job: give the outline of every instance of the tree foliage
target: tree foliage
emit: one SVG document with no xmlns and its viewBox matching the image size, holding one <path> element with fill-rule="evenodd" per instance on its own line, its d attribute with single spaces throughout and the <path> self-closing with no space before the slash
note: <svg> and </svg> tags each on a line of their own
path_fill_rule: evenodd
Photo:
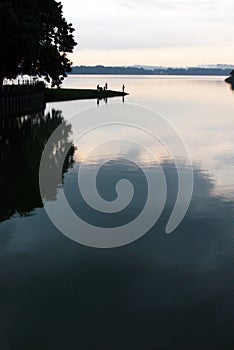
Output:
<svg viewBox="0 0 234 350">
<path fill-rule="evenodd" d="M 76 44 L 73 34 L 74 30 L 71 24 L 67 23 L 63 15 L 63 8 L 61 3 L 54 0 L 1 0 L 0 5 L 0 46 L 1 50 L 0 57 L 0 83 L 3 78 L 15 78 L 18 73 L 43 75 L 52 82 L 52 86 L 59 86 L 66 75 L 71 69 L 71 63 L 66 54 L 72 52 Z"/>
</svg>

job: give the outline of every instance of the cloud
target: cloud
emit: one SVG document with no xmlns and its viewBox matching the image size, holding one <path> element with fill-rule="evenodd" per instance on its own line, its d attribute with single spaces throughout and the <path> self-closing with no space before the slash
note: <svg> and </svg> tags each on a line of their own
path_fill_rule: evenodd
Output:
<svg viewBox="0 0 234 350">
<path fill-rule="evenodd" d="M 76 33 L 79 44 L 78 50 L 115 50 L 171 48 L 177 50 L 183 47 L 193 47 L 195 51 L 197 47 L 217 47 L 217 52 L 230 45 L 233 41 L 234 21 L 233 22 L 234 3 L 229 0 L 176 0 L 122 0 L 119 2 L 112 0 L 90 0 L 77 4 L 76 0 L 63 0 L 64 10 L 66 18 L 74 23 L 74 25 L 77 29 Z"/>
</svg>

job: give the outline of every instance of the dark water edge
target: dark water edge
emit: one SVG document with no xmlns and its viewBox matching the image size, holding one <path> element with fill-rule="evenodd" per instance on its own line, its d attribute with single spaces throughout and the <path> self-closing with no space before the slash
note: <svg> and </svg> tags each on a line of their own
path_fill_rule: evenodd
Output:
<svg viewBox="0 0 234 350">
<path fill-rule="evenodd" d="M 233 273 L 233 235 L 234 231 L 233 210 L 234 202 L 214 194 L 212 177 L 198 165 L 194 164 L 195 187 L 191 205 L 185 219 L 173 234 L 165 235 L 165 226 L 176 196 L 176 176 L 174 164 L 166 159 L 163 163 L 170 195 L 162 216 L 157 224 L 142 238 L 132 244 L 117 249 L 99 250 L 82 246 L 66 238 L 50 222 L 43 208 L 38 186 L 38 168 L 43 148 L 53 130 L 64 120 L 62 111 L 56 110 L 45 114 L 43 110 L 31 115 L 19 115 L 12 118 L 2 116 L 0 123 L 1 166 L 0 265 L 0 350 L 63 349 L 76 348 L 84 350 L 103 349 L 119 350 L 136 349 L 159 350 L 204 349 L 208 350 L 233 349 L 234 340 L 233 329 L 233 294 L 234 290 Z M 100 176 L 99 185 L 104 197 L 108 195 L 114 177 L 128 176 L 137 186 L 136 197 L 129 212 L 123 212 L 121 217 L 108 219 L 126 222 L 137 214 L 144 199 L 144 180 L 138 170 L 118 161 L 106 165 L 104 176 Z M 80 165 L 74 162 L 75 149 L 68 139 L 72 128 L 67 121 L 62 134 L 62 146 L 71 145 L 71 150 L 66 159 L 63 171 L 64 189 L 73 208 L 100 224 L 103 220 L 97 213 L 89 211 L 82 201 L 79 193 L 74 191 L 76 167 Z M 54 167 L 63 155 L 63 147 L 56 145 Z M 48 201 L 56 198 L 57 188 L 51 186 Z M 62 185 L 58 180 L 57 187 Z"/>
</svg>

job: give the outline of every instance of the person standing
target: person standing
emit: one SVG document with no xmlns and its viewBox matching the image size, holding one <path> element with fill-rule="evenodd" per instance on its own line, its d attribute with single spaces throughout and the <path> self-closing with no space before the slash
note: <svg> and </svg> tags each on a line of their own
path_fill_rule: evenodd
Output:
<svg viewBox="0 0 234 350">
<path fill-rule="evenodd" d="M 125 85 L 123 83 L 122 90 L 124 93 L 125 91 Z"/>
</svg>

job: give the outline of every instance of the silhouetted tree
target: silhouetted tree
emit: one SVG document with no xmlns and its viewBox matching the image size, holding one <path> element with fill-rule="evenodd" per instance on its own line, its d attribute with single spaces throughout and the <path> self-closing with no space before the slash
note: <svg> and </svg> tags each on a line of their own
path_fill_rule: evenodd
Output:
<svg viewBox="0 0 234 350">
<path fill-rule="evenodd" d="M 48 82 L 52 82 L 52 86 L 59 86 L 66 75 L 71 69 L 71 63 L 66 54 L 73 51 L 76 44 L 73 35 L 74 30 L 72 24 L 68 24 L 63 16 L 63 8 L 61 3 L 54 0 L 1 0 L 0 7 L 0 86 L 4 78 L 15 78 L 18 73 L 44 75 Z"/>
</svg>

